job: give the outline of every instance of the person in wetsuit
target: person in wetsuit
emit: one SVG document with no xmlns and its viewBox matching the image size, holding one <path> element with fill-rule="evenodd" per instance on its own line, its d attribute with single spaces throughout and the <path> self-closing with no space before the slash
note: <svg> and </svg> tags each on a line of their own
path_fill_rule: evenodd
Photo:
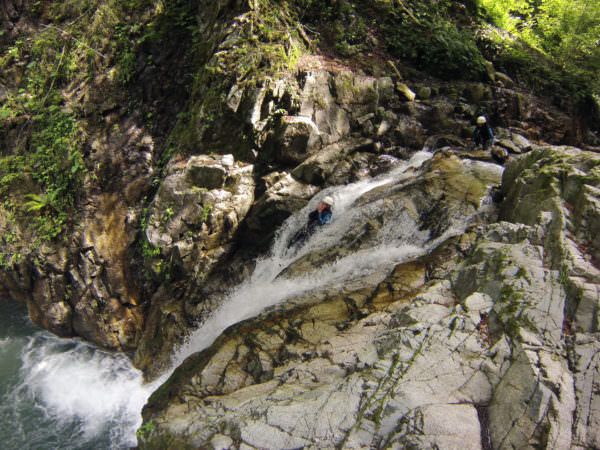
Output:
<svg viewBox="0 0 600 450">
<path fill-rule="evenodd" d="M 495 137 L 493 132 L 491 128 L 487 125 L 487 119 L 483 116 L 479 116 L 476 121 L 477 125 L 474 131 L 472 138 L 476 146 L 481 145 L 484 151 L 488 150 L 494 145 L 495 141 Z"/>
<path fill-rule="evenodd" d="M 332 215 L 331 209 L 333 201 L 330 196 L 326 196 L 319 204 L 316 209 L 309 214 L 307 226 L 311 232 L 318 226 L 324 225 L 331 219 Z"/>
<path fill-rule="evenodd" d="M 477 125 L 473 134 L 473 139 L 476 146 L 481 145 L 484 151 L 491 150 L 490 153 L 493 160 L 499 164 L 503 164 L 509 157 L 507 150 L 499 146 L 495 146 L 495 137 L 491 128 L 487 123 L 487 119 L 483 116 L 477 117 Z"/>
<path fill-rule="evenodd" d="M 330 221 L 332 217 L 332 211 L 333 201 L 330 196 L 326 196 L 318 205 L 316 209 L 309 214 L 307 224 L 297 232 L 295 236 L 291 240 L 289 246 L 303 243 L 314 232 L 317 227 L 324 225 Z"/>
</svg>

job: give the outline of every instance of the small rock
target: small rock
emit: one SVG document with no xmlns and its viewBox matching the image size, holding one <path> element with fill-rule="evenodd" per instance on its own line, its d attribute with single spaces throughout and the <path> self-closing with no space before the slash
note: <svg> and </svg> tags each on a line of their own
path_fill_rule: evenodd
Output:
<svg viewBox="0 0 600 450">
<path fill-rule="evenodd" d="M 432 90 L 430 87 L 426 86 L 422 86 L 418 88 L 417 93 L 418 98 L 423 99 L 421 100 L 426 100 L 430 98 L 432 94 Z"/>
<path fill-rule="evenodd" d="M 397 82 L 396 87 L 396 89 L 403 99 L 410 102 L 414 101 L 416 97 L 416 95 L 406 84 L 399 82 Z"/>
<path fill-rule="evenodd" d="M 488 314 L 491 310 L 494 304 L 493 300 L 489 295 L 479 292 L 475 292 L 465 299 L 464 304 L 468 311 L 472 312 L 476 312 L 480 314 Z"/>
<path fill-rule="evenodd" d="M 210 443 L 213 449 L 214 450 L 228 450 L 233 444 L 233 440 L 229 437 L 221 434 L 217 434 L 211 439 Z"/>
</svg>

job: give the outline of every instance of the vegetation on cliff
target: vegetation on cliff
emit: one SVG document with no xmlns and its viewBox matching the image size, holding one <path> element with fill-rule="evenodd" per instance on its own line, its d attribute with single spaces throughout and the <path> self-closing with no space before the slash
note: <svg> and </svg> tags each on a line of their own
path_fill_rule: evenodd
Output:
<svg viewBox="0 0 600 450">
<path fill-rule="evenodd" d="M 486 36 L 486 40 L 481 41 L 481 47 L 486 57 L 493 61 L 497 69 L 510 74 L 516 80 L 539 94 L 559 93 L 563 98 L 557 98 L 563 107 L 575 109 L 581 115 L 590 117 L 590 123 L 598 120 L 597 96 L 600 89 L 600 51 L 598 45 L 600 34 L 600 5 L 599 1 L 527 0 L 509 2 L 498 0 L 480 0 L 484 17 L 497 28 L 485 27 L 480 34 Z"/>
<path fill-rule="evenodd" d="M 250 130 L 240 125 L 241 134 L 219 129 L 217 118 L 229 113 L 225 106 L 230 87 L 259 82 L 268 76 L 292 70 L 302 53 L 318 52 L 341 58 L 375 72 L 389 71 L 387 59 L 447 79 L 486 79 L 486 58 L 503 71 L 541 92 L 563 92 L 563 106 L 583 105 L 586 112 L 598 113 L 591 94 L 598 92 L 600 8 L 598 2 L 521 0 L 517 2 L 486 0 L 460 2 L 367 0 L 300 0 L 292 1 L 256 0 L 219 6 L 207 14 L 201 4 L 183 0 L 171 2 L 145 0 L 113 1 L 70 0 L 59 2 L 27 2 L 19 20 L 22 26 L 1 32 L 2 102 L 0 113 L 3 149 L 0 164 L 5 212 L 10 220 L 27 218 L 36 241 L 58 239 L 73 222 L 84 181 L 97 185 L 102 177 L 101 169 L 87 162 L 87 137 L 102 117 L 114 109 L 125 108 L 140 115 L 164 142 L 158 154 L 170 155 L 174 150 L 188 153 L 216 148 L 248 159 L 255 137 Z M 179 105 L 167 111 L 142 90 L 165 83 L 179 86 Z M 236 17 L 233 33 L 222 28 L 226 17 Z M 87 89 L 98 90 L 102 100 L 86 101 Z M 176 70 L 154 70 L 166 64 L 175 64 Z M 230 39 L 224 43 L 219 39 L 228 33 Z"/>
</svg>

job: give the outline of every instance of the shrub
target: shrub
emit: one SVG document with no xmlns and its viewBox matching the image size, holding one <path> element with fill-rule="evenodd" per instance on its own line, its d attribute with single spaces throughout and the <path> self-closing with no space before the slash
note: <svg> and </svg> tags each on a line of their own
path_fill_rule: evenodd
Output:
<svg viewBox="0 0 600 450">
<path fill-rule="evenodd" d="M 420 69 L 424 70 L 443 79 L 482 79 L 485 73 L 485 61 L 477 47 L 471 33 L 460 30 L 452 23 L 448 21 L 434 22 L 428 20 L 423 24 L 389 21 L 382 26 L 388 51 L 396 57 L 409 60 Z"/>
</svg>

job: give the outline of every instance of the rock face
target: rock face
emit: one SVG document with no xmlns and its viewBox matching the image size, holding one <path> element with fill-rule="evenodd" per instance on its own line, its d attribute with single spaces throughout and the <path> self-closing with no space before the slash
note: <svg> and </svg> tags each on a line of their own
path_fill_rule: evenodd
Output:
<svg viewBox="0 0 600 450">
<path fill-rule="evenodd" d="M 173 162 L 167 168 L 167 174 L 158 191 L 150 210 L 146 235 L 149 243 L 155 248 L 159 249 L 167 259 L 176 258 L 181 261 L 183 271 L 189 274 L 204 272 L 209 272 L 214 261 L 219 259 L 231 244 L 240 223 L 246 216 L 254 200 L 253 165 L 236 163 L 232 155 L 223 156 L 194 156 L 186 160 Z"/>
<path fill-rule="evenodd" d="M 36 244 L 26 223 L 8 219 L 3 209 L 0 224 L 3 234 L 18 237 L 11 242 L 4 242 L 3 252 L 19 262 L 13 267 L 8 263 L 0 273 L 0 281 L 7 289 L 11 297 L 27 304 L 32 320 L 60 336 L 80 336 L 103 347 L 130 351 L 135 348 L 145 321 L 140 306 L 143 302 L 143 289 L 133 263 L 133 247 L 139 226 L 139 200 L 150 188 L 153 171 L 150 163 L 153 157 L 154 143 L 152 137 L 136 126 L 134 121 L 113 116 L 105 119 L 121 131 L 93 136 L 89 158 L 95 165 L 97 171 L 89 173 L 84 185 L 89 195 L 77 218 L 80 222 L 69 242 Z"/>
<path fill-rule="evenodd" d="M 358 290 L 349 284 L 334 292 L 306 296 L 227 329 L 210 347 L 190 357 L 150 399 L 144 410 L 144 421 L 153 425 L 138 437 L 141 449 L 186 444 L 196 448 L 275 448 L 322 447 L 459 448 L 595 447 L 599 440 L 591 425 L 598 421 L 596 382 L 598 368 L 597 343 L 598 278 L 589 225 L 595 214 L 591 205 L 600 180 L 593 175 L 599 156 L 570 148 L 541 147 L 509 163 L 503 177 L 499 222 L 473 226 L 464 235 L 444 240 L 432 253 L 398 265 L 376 285 L 363 284 Z M 443 173 L 440 167 L 454 160 L 440 157 L 428 167 Z M 441 189 L 462 198 L 466 192 L 445 187 Z"/>
<path fill-rule="evenodd" d="M 171 163 L 167 169 L 167 175 L 158 192 L 150 210 L 146 235 L 148 241 L 156 253 L 152 267 L 155 276 L 178 280 L 193 280 L 200 284 L 209 278 L 216 265 L 228 257 L 232 253 L 233 238 L 251 206 L 254 199 L 253 165 L 236 163 L 231 155 L 218 156 L 195 156 L 188 159 Z M 168 362 L 173 343 L 181 340 L 189 326 L 188 318 L 191 313 L 185 310 L 186 302 L 182 301 L 183 289 L 172 285 L 170 289 L 159 289 L 153 296 L 146 316 L 148 322 L 133 360 L 140 366 L 146 367 L 147 373 L 159 374 Z M 176 286 L 187 284 L 183 282 Z"/>
</svg>

